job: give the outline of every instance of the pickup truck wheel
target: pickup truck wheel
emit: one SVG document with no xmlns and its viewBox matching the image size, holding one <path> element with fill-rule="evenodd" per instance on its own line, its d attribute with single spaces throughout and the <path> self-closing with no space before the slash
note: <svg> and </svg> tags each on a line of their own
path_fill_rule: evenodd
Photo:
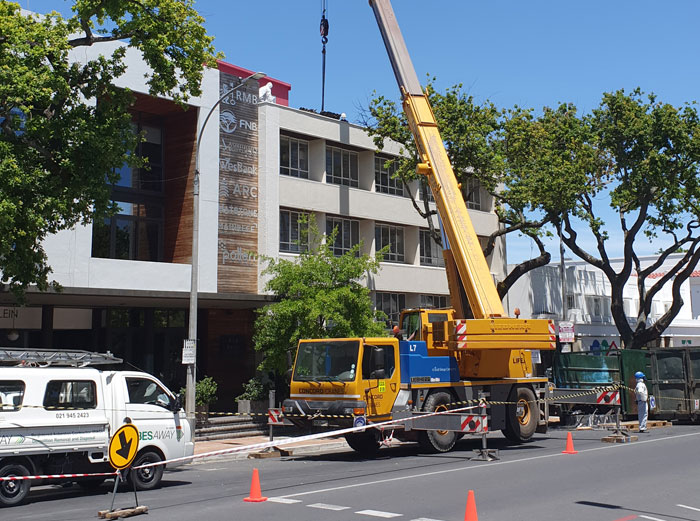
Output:
<svg viewBox="0 0 700 521">
<path fill-rule="evenodd" d="M 376 429 L 372 429 L 364 432 L 349 433 L 344 436 L 349 446 L 355 451 L 365 457 L 374 457 L 377 453 L 380 447 Z"/>
<path fill-rule="evenodd" d="M 539 412 L 537 405 L 536 398 L 532 390 L 527 387 L 513 387 L 507 401 L 515 403 L 507 405 L 506 428 L 502 431 L 506 438 L 517 443 L 527 442 L 531 439 L 537 428 Z"/>
<path fill-rule="evenodd" d="M 0 482 L 0 505 L 5 506 L 12 506 L 17 505 L 23 502 L 28 494 L 31 484 L 29 480 L 11 480 Z M 31 474 L 25 465 L 17 463 L 9 463 L 0 467 L 0 477 L 19 476 L 26 476 Z"/>
<path fill-rule="evenodd" d="M 158 487 L 162 478 L 164 470 L 164 465 L 159 465 L 140 469 L 130 469 L 128 478 L 131 483 L 135 483 L 137 490 L 150 490 Z M 163 461 L 159 453 L 151 450 L 147 450 L 137 455 L 132 467 L 137 467 L 141 465 Z"/>
<path fill-rule="evenodd" d="M 418 431 L 418 441 L 421 449 L 427 452 L 432 453 L 448 452 L 453 448 L 459 438 L 458 433 L 453 431 L 430 430 L 428 431 Z M 451 395 L 446 392 L 437 392 L 429 395 L 425 402 L 423 409 L 426 412 L 434 412 L 445 411 L 449 409 L 449 404 L 454 401 Z"/>
</svg>

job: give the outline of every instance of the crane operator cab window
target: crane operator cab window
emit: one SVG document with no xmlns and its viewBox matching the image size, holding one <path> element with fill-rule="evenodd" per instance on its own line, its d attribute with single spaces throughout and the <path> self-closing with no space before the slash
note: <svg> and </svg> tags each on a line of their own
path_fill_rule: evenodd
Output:
<svg viewBox="0 0 700 521">
<path fill-rule="evenodd" d="M 411 312 L 404 315 L 402 319 L 400 329 L 404 331 L 406 335 L 406 339 L 413 340 L 422 340 L 421 335 L 421 326 L 420 313 L 416 312 L 415 313 Z"/>
</svg>

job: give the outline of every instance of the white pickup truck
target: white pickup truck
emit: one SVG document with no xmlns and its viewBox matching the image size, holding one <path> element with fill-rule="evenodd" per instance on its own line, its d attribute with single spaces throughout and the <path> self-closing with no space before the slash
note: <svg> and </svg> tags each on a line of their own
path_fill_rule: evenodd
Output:
<svg viewBox="0 0 700 521">
<path fill-rule="evenodd" d="M 102 371 L 87 367 L 14 367 L 0 366 L 0 477 L 8 476 L 112 472 L 108 457 L 108 447 L 111 435 L 125 423 L 132 422 L 139 430 L 139 447 L 133 466 L 151 462 L 192 455 L 194 451 L 193 435 L 178 398 L 158 380 L 147 373 L 132 371 Z M 10 506 L 23 502 L 31 486 L 43 483 L 35 480 L 0 481 L 0 506 Z M 129 472 L 129 477 L 140 490 L 153 489 L 161 482 L 164 465 Z M 86 488 L 99 486 L 105 477 L 78 479 L 78 484 Z M 0 362 L 3 353 L 8 351 L 0 348 Z"/>
</svg>

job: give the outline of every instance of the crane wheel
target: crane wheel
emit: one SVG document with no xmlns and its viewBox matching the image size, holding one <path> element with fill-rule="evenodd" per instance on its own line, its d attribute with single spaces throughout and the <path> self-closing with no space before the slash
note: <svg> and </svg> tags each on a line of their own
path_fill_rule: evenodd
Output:
<svg viewBox="0 0 700 521">
<path fill-rule="evenodd" d="M 420 446 L 423 451 L 431 453 L 450 452 L 459 438 L 458 433 L 453 431 L 431 430 L 429 431 L 418 431 L 418 441 Z M 450 409 L 448 405 L 454 401 L 450 393 L 440 391 L 430 394 L 425 401 L 423 409 L 426 412 L 437 412 Z"/>
<path fill-rule="evenodd" d="M 538 409 L 535 394 L 529 387 L 515 387 L 511 390 L 508 401 L 514 403 L 507 405 L 506 428 L 502 431 L 506 438 L 517 443 L 526 442 L 530 440 L 536 431 L 538 422 Z"/>
</svg>

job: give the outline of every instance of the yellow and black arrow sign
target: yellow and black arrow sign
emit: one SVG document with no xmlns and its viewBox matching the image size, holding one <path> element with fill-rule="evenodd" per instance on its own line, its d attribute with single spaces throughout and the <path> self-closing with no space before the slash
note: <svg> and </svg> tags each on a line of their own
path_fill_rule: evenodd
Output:
<svg viewBox="0 0 700 521">
<path fill-rule="evenodd" d="M 109 462 L 115 469 L 120 470 L 128 467 L 133 463 L 138 449 L 139 433 L 137 427 L 132 424 L 125 424 L 117 430 L 111 439 L 109 447 Z"/>
</svg>

